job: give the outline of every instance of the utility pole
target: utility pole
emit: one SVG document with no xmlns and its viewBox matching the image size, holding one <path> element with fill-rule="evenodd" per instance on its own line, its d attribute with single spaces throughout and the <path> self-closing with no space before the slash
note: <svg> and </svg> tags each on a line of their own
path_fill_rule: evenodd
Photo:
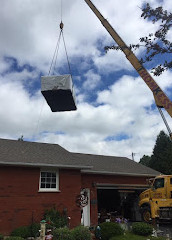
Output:
<svg viewBox="0 0 172 240">
<path fill-rule="evenodd" d="M 135 152 L 134 154 L 132 151 L 132 160 L 134 161 Z"/>
</svg>

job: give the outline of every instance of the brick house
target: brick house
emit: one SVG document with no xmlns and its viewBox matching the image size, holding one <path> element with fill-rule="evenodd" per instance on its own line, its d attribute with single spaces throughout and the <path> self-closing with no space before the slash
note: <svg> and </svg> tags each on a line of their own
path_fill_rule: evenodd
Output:
<svg viewBox="0 0 172 240">
<path fill-rule="evenodd" d="M 82 189 L 84 189 L 88 196 L 88 204 L 82 209 L 83 213 L 82 220 L 85 225 L 89 226 L 96 225 L 98 221 L 98 216 L 103 208 L 110 212 L 116 212 L 122 207 L 120 214 L 126 214 L 130 215 L 132 211 L 126 210 L 135 206 L 121 206 L 122 202 L 126 204 L 128 199 L 128 205 L 132 198 L 138 199 L 138 194 L 147 187 L 146 179 L 158 175 L 158 172 L 146 167 L 127 158 L 75 153 L 71 153 L 60 146 L 56 144 L 49 144 L 1 139 L 0 140 L 0 229 L 0 233 L 7 234 L 19 226 L 28 225 L 34 222 L 38 222 L 42 219 L 44 211 L 53 207 L 61 211 L 67 210 L 67 215 L 71 217 L 70 224 L 71 228 L 81 223 L 81 208 L 76 204 L 76 200 Z"/>
</svg>

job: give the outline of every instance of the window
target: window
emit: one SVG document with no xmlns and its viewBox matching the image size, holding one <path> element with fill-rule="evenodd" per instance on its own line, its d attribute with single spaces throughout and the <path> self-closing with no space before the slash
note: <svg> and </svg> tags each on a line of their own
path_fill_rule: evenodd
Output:
<svg viewBox="0 0 172 240">
<path fill-rule="evenodd" d="M 58 178 L 59 176 L 58 171 L 41 171 L 40 174 L 40 185 L 39 190 L 42 191 L 58 191 L 59 189 Z"/>
<path fill-rule="evenodd" d="M 153 185 L 155 189 L 159 188 L 163 188 L 164 186 L 164 178 L 157 178 L 159 179 L 155 179 L 155 181 Z"/>
</svg>

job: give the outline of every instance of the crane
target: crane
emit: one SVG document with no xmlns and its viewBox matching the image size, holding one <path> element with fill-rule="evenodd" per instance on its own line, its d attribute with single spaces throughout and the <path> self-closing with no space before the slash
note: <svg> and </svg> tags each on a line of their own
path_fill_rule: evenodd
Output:
<svg viewBox="0 0 172 240">
<path fill-rule="evenodd" d="M 170 128 L 168 124 L 162 111 L 162 108 L 164 108 L 172 118 L 172 103 L 165 93 L 162 90 L 155 81 L 149 73 L 140 62 L 133 52 L 132 51 L 126 44 L 118 34 L 107 20 L 103 16 L 95 6 L 92 2 L 91 0 L 85 0 L 85 2 L 86 2 L 93 12 L 98 18 L 102 24 L 121 49 L 124 53 L 126 57 L 133 66 L 140 76 L 150 89 L 152 91 L 155 101 L 156 105 L 165 124 L 169 133 L 169 135 L 172 141 L 172 133 Z"/>
</svg>

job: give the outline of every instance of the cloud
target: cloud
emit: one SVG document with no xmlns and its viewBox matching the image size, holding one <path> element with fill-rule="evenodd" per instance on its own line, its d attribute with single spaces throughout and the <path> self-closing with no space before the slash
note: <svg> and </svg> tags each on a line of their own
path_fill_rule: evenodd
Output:
<svg viewBox="0 0 172 240">
<path fill-rule="evenodd" d="M 120 51 L 110 50 L 105 54 L 98 57 L 99 56 L 95 56 L 94 59 L 94 63 L 100 73 L 107 74 L 114 72 L 120 71 L 123 70 L 133 70 L 132 66 L 131 65 L 127 59 L 125 57 L 124 53 L 123 53 Z"/>
<path fill-rule="evenodd" d="M 95 71 L 92 70 L 88 70 L 88 72 L 83 75 L 87 78 L 86 79 L 84 82 L 83 86 L 85 89 L 89 89 L 93 90 L 99 83 L 100 85 L 101 76 L 93 72 Z"/>
<path fill-rule="evenodd" d="M 20 84 L 15 82 L 13 83 L 2 83 L 1 81 L 0 95 L 0 99 L 1 103 L 0 108 L 0 114 L 1 118 L 0 125 L 0 129 L 1 135 L 7 135 L 13 137 L 15 137 L 21 134 L 30 135 L 30 131 L 31 133 L 35 127 L 35 123 L 34 119 L 38 114 L 37 112 L 39 108 L 40 104 L 40 99 L 39 94 L 34 96 L 33 98 L 29 97 L 29 95 Z"/>
<path fill-rule="evenodd" d="M 28 138 L 43 142 L 57 143 L 71 151 L 109 155 L 127 156 L 134 152 L 139 152 L 140 155 L 152 151 L 152 147 L 156 136 L 164 126 L 157 112 L 151 109 L 151 105 L 153 101 L 152 95 L 146 87 L 141 83 L 141 79 L 125 76 L 110 87 L 109 90 L 99 92 L 97 101 L 100 105 L 96 107 L 84 102 L 79 103 L 77 112 L 52 113 L 40 93 L 31 98 L 22 86 L 22 82 L 6 83 L 1 83 L 0 96 L 1 105 L 0 112 L 1 117 L 0 126 L 1 136 L 17 138 L 23 134 L 25 139 Z M 130 137 L 127 139 L 121 139 L 110 141 L 104 140 L 109 136 L 121 136 L 124 132 Z M 44 103 L 42 108 L 42 102 Z"/>
<path fill-rule="evenodd" d="M 8 63 L 3 59 L 5 58 L 0 58 L 0 73 L 2 73 L 8 70 L 9 68 L 9 63 Z"/>
<path fill-rule="evenodd" d="M 155 107 L 152 93 L 133 69 L 123 53 L 114 51 L 104 52 L 104 46 L 114 44 L 114 42 L 102 25 L 84 1 L 77 0 L 63 1 L 64 34 L 68 55 L 71 63 L 78 104 L 78 110 L 72 112 L 52 113 L 40 91 L 40 75 L 47 75 L 59 34 L 59 24 L 61 20 L 60 1 L 51 0 L 47 2 L 46 0 L 17 0 L 13 1 L 3 0 L 0 9 L 0 55 L 0 102 L 0 137 L 17 139 L 23 134 L 25 139 L 43 142 L 56 143 L 73 152 L 78 152 L 131 157 L 131 152 L 136 153 L 135 158 L 137 162 L 143 154 L 150 154 L 159 131 L 165 128 L 163 123 Z M 129 1 L 123 0 L 119 1 L 109 0 L 105 5 L 105 0 L 95 0 L 94 2 L 101 12 L 110 22 L 127 44 L 138 42 L 140 37 L 154 31 L 158 26 L 140 18 L 142 1 L 133 0 Z M 167 71 L 160 77 L 155 79 L 165 92 L 171 97 L 171 72 Z M 65 52 L 61 41 L 57 64 L 57 73 L 60 74 L 67 69 Z M 169 8 L 171 1 L 166 0 L 162 3 Z M 158 6 L 159 1 L 151 0 L 152 6 Z M 137 55 L 143 54 L 143 50 L 138 50 Z M 166 118 L 170 122 L 171 118 L 165 113 Z"/>
<path fill-rule="evenodd" d="M 0 50 L 1 54 L 6 55 L 15 56 L 21 64 L 26 63 L 33 65 L 38 64 L 41 69 L 47 69 L 43 71 L 48 72 L 47 66 L 48 61 L 50 63 L 60 31 L 59 24 L 61 20 L 60 5 L 60 1 L 51 0 L 48 4 L 46 0 L 27 1 L 23 4 L 22 0 L 17 0 L 12 2 L 7 1 L 3 1 L 0 11 L 0 28 L 1 34 L 0 39 L 1 45 Z M 96 44 L 101 37 L 102 42 L 102 46 L 112 42 L 111 38 L 107 32 L 96 17 L 92 12 L 84 1 L 76 1 L 72 0 L 69 2 L 64 0 L 63 7 L 64 35 L 65 36 L 67 48 L 70 56 L 82 56 L 86 57 L 93 56 L 97 53 Z M 114 7 L 114 1 L 110 1 L 104 8 L 104 1 L 95 1 L 95 4 L 102 12 L 114 25 L 127 43 L 133 42 L 141 36 L 138 34 L 139 28 L 141 34 L 148 32 L 156 26 L 148 23 L 145 29 L 144 21 L 140 17 L 140 11 L 135 0 L 127 2 L 123 0 L 124 3 L 116 3 Z M 63 64 L 65 60 L 63 50 L 60 59 L 63 55 L 62 62 Z M 127 14 L 127 24 L 126 21 L 125 14 Z M 125 3 L 126 9 L 122 8 Z M 129 10 L 133 14 L 128 14 Z"/>
</svg>

